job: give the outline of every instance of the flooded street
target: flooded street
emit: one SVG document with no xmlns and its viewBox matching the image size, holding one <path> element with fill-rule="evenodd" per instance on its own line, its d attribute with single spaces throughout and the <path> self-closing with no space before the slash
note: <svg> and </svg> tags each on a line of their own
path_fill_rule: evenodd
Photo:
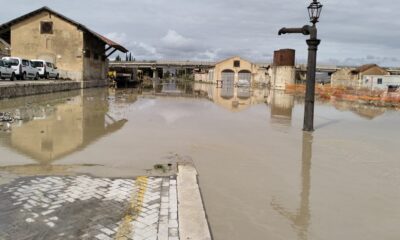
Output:
<svg viewBox="0 0 400 240">
<path fill-rule="evenodd" d="M 204 202 L 214 239 L 218 240 L 267 239 L 335 240 L 339 239 L 368 240 L 384 239 L 395 240 L 400 238 L 399 224 L 400 220 L 400 147 L 399 111 L 345 102 L 316 102 L 316 131 L 311 134 L 302 132 L 304 103 L 302 98 L 264 88 L 218 88 L 214 85 L 173 83 L 159 84 L 148 90 L 123 90 L 93 89 L 34 96 L 0 101 L 0 112 L 10 112 L 19 119 L 11 123 L 0 123 L 0 169 L 11 174 L 23 173 L 27 175 L 88 174 L 98 177 L 132 177 L 150 173 L 157 175 L 165 174 L 154 170 L 154 165 L 188 161 L 193 162 L 197 168 Z M 1 178 L 0 185 L 9 179 Z"/>
</svg>

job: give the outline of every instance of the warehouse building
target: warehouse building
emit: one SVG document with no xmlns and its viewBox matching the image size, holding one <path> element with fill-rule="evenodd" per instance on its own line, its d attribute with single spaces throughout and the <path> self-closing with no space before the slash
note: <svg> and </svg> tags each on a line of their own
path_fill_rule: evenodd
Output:
<svg viewBox="0 0 400 240">
<path fill-rule="evenodd" d="M 105 37 L 91 30 L 85 26 L 47 7 L 44 7 L 0 25 L 0 37 L 11 46 L 11 56 L 32 59 L 42 59 L 54 63 L 58 68 L 60 73 L 60 77 L 82 82 L 82 87 L 88 87 L 105 85 L 108 69 L 108 57 L 113 53 L 118 50 L 124 53 L 128 51 L 124 47 Z"/>
</svg>

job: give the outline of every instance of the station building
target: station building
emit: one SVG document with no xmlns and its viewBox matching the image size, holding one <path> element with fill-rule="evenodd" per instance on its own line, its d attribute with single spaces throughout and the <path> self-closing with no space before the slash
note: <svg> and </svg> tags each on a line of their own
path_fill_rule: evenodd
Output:
<svg viewBox="0 0 400 240">
<path fill-rule="evenodd" d="M 195 80 L 200 81 L 213 83 L 217 83 L 221 81 L 229 85 L 233 85 L 238 84 L 239 80 L 243 80 L 247 81 L 250 85 L 256 83 L 267 83 L 269 79 L 268 70 L 269 66 L 263 66 L 253 63 L 238 56 L 236 56 L 221 61 L 216 63 L 214 67 L 207 72 L 209 73 L 195 74 Z"/>
<path fill-rule="evenodd" d="M 0 38 L 11 46 L 10 56 L 32 59 L 41 59 L 52 62 L 57 66 L 60 73 L 60 77 L 82 82 L 82 87 L 88 87 L 105 85 L 106 83 L 108 68 L 108 57 L 117 50 L 126 53 L 128 50 L 119 44 L 91 30 L 85 26 L 47 7 L 43 7 L 27 14 L 0 25 Z"/>
</svg>

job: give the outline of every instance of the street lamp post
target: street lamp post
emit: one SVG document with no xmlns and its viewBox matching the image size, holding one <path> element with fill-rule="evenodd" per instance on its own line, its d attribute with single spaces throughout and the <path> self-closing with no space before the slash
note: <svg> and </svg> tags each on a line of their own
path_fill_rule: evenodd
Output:
<svg viewBox="0 0 400 240">
<path fill-rule="evenodd" d="M 310 38 L 306 41 L 308 46 L 308 54 L 307 77 L 305 103 L 304 121 L 303 130 L 309 132 L 314 131 L 314 112 L 315 90 L 316 64 L 318 45 L 320 44 L 320 40 L 317 37 L 317 30 L 316 23 L 318 22 L 322 9 L 322 4 L 316 0 L 313 1 L 308 8 L 310 22 L 314 25 L 306 25 L 301 28 L 283 28 L 279 30 L 279 35 L 293 33 L 299 33 L 305 35 L 310 35 Z"/>
</svg>

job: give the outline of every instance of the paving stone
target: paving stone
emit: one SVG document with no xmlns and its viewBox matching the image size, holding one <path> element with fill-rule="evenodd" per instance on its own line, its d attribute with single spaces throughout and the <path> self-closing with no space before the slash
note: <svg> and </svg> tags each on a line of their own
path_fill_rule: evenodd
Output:
<svg viewBox="0 0 400 240">
<path fill-rule="evenodd" d="M 0 185 L 0 240 L 47 239 L 97 239 L 101 240 L 116 239 L 118 234 L 118 240 L 128 239 L 161 240 L 177 236 L 177 214 L 170 212 L 178 210 L 170 208 L 177 208 L 176 191 L 176 178 L 168 178 L 156 177 L 132 179 L 118 179 L 96 178 L 88 176 L 40 176 L 36 177 L 23 177 L 17 178 L 5 185 Z M 126 234 L 122 234 L 124 226 L 128 226 Z M 137 198 L 142 194 L 143 198 Z"/>
</svg>

